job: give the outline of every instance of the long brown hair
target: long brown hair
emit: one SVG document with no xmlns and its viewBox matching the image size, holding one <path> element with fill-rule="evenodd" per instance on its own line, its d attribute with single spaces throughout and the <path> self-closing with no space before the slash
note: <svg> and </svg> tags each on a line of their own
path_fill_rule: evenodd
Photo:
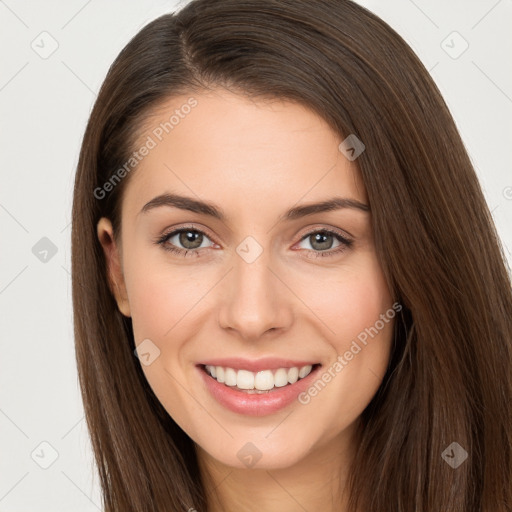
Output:
<svg viewBox="0 0 512 512">
<path fill-rule="evenodd" d="M 193 442 L 168 414 L 150 389 L 136 357 L 131 320 L 120 313 L 110 288 L 105 259 L 96 234 L 96 223 L 104 216 L 111 219 L 117 238 L 120 232 L 120 207 L 123 191 L 136 169 L 101 199 L 96 192 L 128 160 L 146 115 L 170 97 L 221 86 L 257 98 L 275 97 L 298 101 L 320 115 L 342 138 L 355 133 L 367 148 L 356 161 L 368 193 L 377 253 L 390 290 L 404 308 L 395 325 L 394 344 L 389 369 L 376 395 L 363 413 L 361 435 L 350 477 L 350 510 L 412 512 L 499 512 L 512 510 L 512 291 L 504 254 L 475 173 L 446 104 L 422 63 L 398 34 L 370 11 L 348 0 L 194 0 L 177 13 L 163 15 L 143 28 L 124 48 L 111 67 L 99 93 L 84 136 L 75 182 L 72 224 L 72 277 L 76 355 L 86 417 L 101 483 L 105 512 L 207 510 L 205 485 L 201 478 Z M 456 442 L 469 456 L 455 469 L 443 455 Z"/>
</svg>

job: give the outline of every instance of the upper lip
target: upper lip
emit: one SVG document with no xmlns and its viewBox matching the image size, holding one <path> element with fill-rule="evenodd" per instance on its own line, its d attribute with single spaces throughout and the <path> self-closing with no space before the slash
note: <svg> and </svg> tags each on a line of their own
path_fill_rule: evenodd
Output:
<svg viewBox="0 0 512 512">
<path fill-rule="evenodd" d="M 227 367 L 239 370 L 242 369 L 254 372 L 257 372 L 270 369 L 271 370 L 282 368 L 296 367 L 300 368 L 304 366 L 319 364 L 318 362 L 302 360 L 296 360 L 271 357 L 266 357 L 256 360 L 251 360 L 243 358 L 218 358 L 205 360 L 196 364 L 201 365 L 205 365 Z"/>
</svg>

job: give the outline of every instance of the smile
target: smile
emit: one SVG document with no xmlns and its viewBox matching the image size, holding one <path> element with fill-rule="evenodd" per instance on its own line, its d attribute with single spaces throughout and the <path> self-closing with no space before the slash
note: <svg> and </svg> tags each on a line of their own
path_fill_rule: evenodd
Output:
<svg viewBox="0 0 512 512">
<path fill-rule="evenodd" d="M 277 412 L 293 404 L 299 404 L 297 397 L 309 387 L 320 372 L 321 364 L 302 364 L 298 366 L 286 366 L 276 365 L 271 369 L 264 369 L 261 361 L 253 365 L 258 367 L 253 371 L 243 369 L 239 370 L 229 366 L 197 364 L 196 368 L 199 376 L 204 385 L 204 390 L 222 407 L 236 413 L 251 416 L 266 416 Z M 268 365 L 273 366 L 274 362 Z"/>
<path fill-rule="evenodd" d="M 300 367 L 280 368 L 271 370 L 271 369 L 255 372 L 242 369 L 238 370 L 233 368 L 220 366 L 205 365 L 204 368 L 207 373 L 218 382 L 233 388 L 250 393 L 262 393 L 267 392 L 275 388 L 279 388 L 294 384 L 300 379 L 307 377 L 311 372 L 314 365 L 307 365 Z"/>
</svg>

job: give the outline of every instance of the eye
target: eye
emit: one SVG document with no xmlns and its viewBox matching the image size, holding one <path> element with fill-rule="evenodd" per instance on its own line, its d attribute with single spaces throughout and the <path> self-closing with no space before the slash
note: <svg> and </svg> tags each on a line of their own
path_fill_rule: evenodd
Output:
<svg viewBox="0 0 512 512">
<path fill-rule="evenodd" d="M 204 246 L 203 243 L 210 238 L 201 230 L 191 227 L 184 227 L 172 231 L 159 237 L 155 243 L 161 245 L 164 250 L 183 256 L 191 255 L 198 256 L 201 249 L 208 248 L 208 245 Z M 308 241 L 314 249 L 306 249 L 311 258 L 332 256 L 340 254 L 352 245 L 353 241 L 344 236 L 340 232 L 328 229 L 323 229 L 309 232 L 301 239 L 300 243 Z M 339 245 L 334 250 L 330 250 L 333 245 L 333 241 L 337 241 Z"/>
<path fill-rule="evenodd" d="M 203 246 L 203 242 L 209 239 L 203 231 L 193 228 L 180 228 L 164 235 L 157 240 L 156 243 L 161 245 L 164 250 L 186 256 L 189 254 L 197 256 L 199 252 L 198 250 L 209 246 Z M 179 247 L 180 244 L 183 248 L 183 249 Z"/>
<path fill-rule="evenodd" d="M 320 257 L 327 257 L 340 254 L 352 245 L 353 241 L 336 231 L 327 229 L 322 229 L 311 232 L 305 235 L 301 240 L 301 242 L 308 241 L 313 249 L 308 251 L 313 258 Z M 334 240 L 338 241 L 339 245 L 333 250 L 331 250 Z"/>
</svg>

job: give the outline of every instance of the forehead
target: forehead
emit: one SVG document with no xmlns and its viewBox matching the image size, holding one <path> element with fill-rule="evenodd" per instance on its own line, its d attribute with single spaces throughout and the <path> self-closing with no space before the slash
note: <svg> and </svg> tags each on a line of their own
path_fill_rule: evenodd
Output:
<svg viewBox="0 0 512 512">
<path fill-rule="evenodd" d="M 134 215 L 153 197 L 166 192 L 211 199 L 229 213 L 229 205 L 236 209 L 238 215 L 243 215 L 245 209 L 251 214 L 264 205 L 275 207 L 277 212 L 298 202 L 311 202 L 338 195 L 367 202 L 365 189 L 354 162 L 349 162 L 337 148 L 342 139 L 318 114 L 300 104 L 281 99 L 255 100 L 222 89 L 174 97 L 159 105 L 144 122 L 135 150 L 146 144 L 150 148 L 138 163 L 126 190 L 123 202 Z"/>
</svg>

